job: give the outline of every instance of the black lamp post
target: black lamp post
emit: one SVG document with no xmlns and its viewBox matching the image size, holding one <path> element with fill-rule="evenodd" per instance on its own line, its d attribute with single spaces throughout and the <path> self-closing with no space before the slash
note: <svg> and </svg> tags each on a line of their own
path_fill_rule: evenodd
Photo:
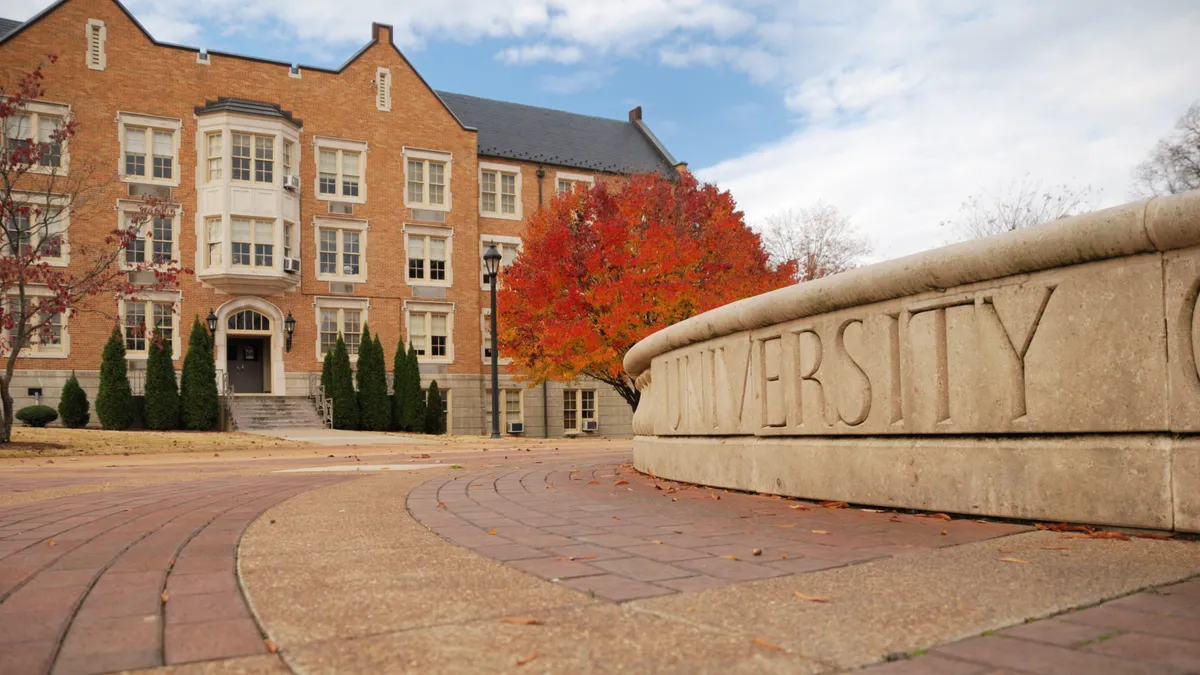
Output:
<svg viewBox="0 0 1200 675">
<path fill-rule="evenodd" d="M 502 256 L 493 243 L 489 247 L 483 256 L 486 270 L 489 278 L 491 306 L 490 326 L 491 332 L 491 376 L 492 392 L 491 396 L 492 424 L 491 439 L 501 439 L 500 431 L 498 377 L 497 319 L 496 286 L 500 263 Z"/>
<path fill-rule="evenodd" d="M 296 326 L 296 322 L 290 311 L 289 312 L 284 322 L 286 342 L 286 351 L 290 352 L 292 346 L 293 334 Z"/>
<path fill-rule="evenodd" d="M 210 311 L 206 318 L 206 324 L 209 331 L 211 335 L 215 335 L 215 332 L 217 328 L 218 318 L 210 307 Z"/>
</svg>

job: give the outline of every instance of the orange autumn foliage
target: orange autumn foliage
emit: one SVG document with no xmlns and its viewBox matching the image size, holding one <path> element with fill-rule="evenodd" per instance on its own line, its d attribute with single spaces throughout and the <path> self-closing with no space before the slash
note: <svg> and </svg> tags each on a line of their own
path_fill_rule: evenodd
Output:
<svg viewBox="0 0 1200 675">
<path fill-rule="evenodd" d="M 612 385 L 635 410 L 639 396 L 621 363 L 625 353 L 637 342 L 660 329 L 710 309 L 790 284 L 796 270 L 794 261 L 773 268 L 757 234 L 746 225 L 729 192 L 703 184 L 686 172 L 672 179 L 656 174 L 635 175 L 615 186 L 600 185 L 559 195 L 531 218 L 520 256 L 503 274 L 498 306 L 500 354 L 512 358 L 513 370 L 529 381 L 568 380 L 584 374 Z"/>
</svg>

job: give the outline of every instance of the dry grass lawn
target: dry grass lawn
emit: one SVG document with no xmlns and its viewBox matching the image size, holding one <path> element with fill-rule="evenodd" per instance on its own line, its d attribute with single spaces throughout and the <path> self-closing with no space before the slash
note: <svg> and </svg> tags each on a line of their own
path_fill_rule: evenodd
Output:
<svg viewBox="0 0 1200 675">
<path fill-rule="evenodd" d="M 13 443 L 0 446 L 0 458 L 9 458 L 148 454 L 182 452 L 206 452 L 262 449 L 280 447 L 296 447 L 305 443 L 242 433 L 206 432 L 107 431 L 96 429 L 38 428 L 13 426 Z"/>
</svg>

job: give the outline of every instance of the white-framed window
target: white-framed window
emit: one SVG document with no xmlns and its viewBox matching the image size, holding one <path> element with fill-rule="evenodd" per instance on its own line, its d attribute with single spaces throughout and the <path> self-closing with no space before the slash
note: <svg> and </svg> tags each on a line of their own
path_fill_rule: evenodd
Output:
<svg viewBox="0 0 1200 675">
<path fill-rule="evenodd" d="M 219 215 L 215 217 L 209 217 L 205 219 L 205 242 L 206 246 L 205 261 L 205 265 L 207 269 L 221 268 L 222 259 L 222 249 L 223 235 L 222 219 Z"/>
<path fill-rule="evenodd" d="M 316 162 L 315 191 L 319 199 L 362 203 L 366 202 L 366 163 L 368 147 L 366 142 L 345 140 L 325 137 L 315 137 L 314 157 Z"/>
<path fill-rule="evenodd" d="M 573 190 L 577 185 L 582 185 L 589 189 L 594 186 L 595 180 L 593 175 L 564 172 L 556 172 L 555 177 L 556 193 L 560 194 L 566 192 Z"/>
<path fill-rule="evenodd" d="M 67 172 L 67 158 L 66 149 L 61 139 L 55 139 L 56 133 L 70 116 L 70 106 L 40 101 L 28 101 L 21 112 L 6 118 L 3 131 L 4 137 L 3 150 L 6 156 L 19 151 L 32 151 L 36 146 L 38 157 L 37 163 L 29 167 L 29 171 L 35 173 L 53 173 L 62 175 Z"/>
<path fill-rule="evenodd" d="M 314 302 L 317 331 L 316 352 L 317 360 L 322 360 L 335 344 L 340 334 L 353 361 L 357 359 L 363 325 L 367 323 L 369 304 L 365 299 L 327 297 L 317 297 Z"/>
<path fill-rule="evenodd" d="M 282 174 L 285 176 L 292 176 L 297 175 L 295 172 L 295 151 L 296 145 L 294 142 L 284 139 L 282 149 Z"/>
<path fill-rule="evenodd" d="M 152 183 L 174 186 L 179 186 L 179 136 L 182 122 L 177 119 L 134 113 L 119 112 L 118 116 L 121 150 L 121 161 L 120 172 L 124 181 Z"/>
<path fill-rule="evenodd" d="M 406 254 L 406 279 L 410 285 L 452 286 L 452 229 L 447 227 L 426 226 L 407 224 L 404 226 Z"/>
<path fill-rule="evenodd" d="M 208 132 L 205 136 L 206 178 L 207 182 L 216 182 L 221 180 L 223 176 L 224 158 L 224 135 L 222 131 Z"/>
<path fill-rule="evenodd" d="M 503 270 L 509 267 L 514 262 L 522 247 L 522 243 L 519 237 L 492 235 L 480 235 L 480 262 L 481 290 L 490 290 L 490 277 L 486 269 L 486 265 L 483 257 L 490 245 L 494 245 L 501 256 L 500 265 L 501 273 L 497 283 L 499 289 L 503 279 Z"/>
<path fill-rule="evenodd" d="M 453 323 L 454 307 L 453 303 L 435 302 L 407 301 L 405 305 L 405 320 L 408 342 L 412 344 L 421 362 L 449 363 L 453 361 Z"/>
<path fill-rule="evenodd" d="M 380 66 L 377 71 L 375 84 L 377 88 L 376 95 L 376 106 L 379 111 L 390 111 L 391 107 L 391 86 L 392 82 L 389 69 Z"/>
<path fill-rule="evenodd" d="M 450 187 L 452 155 L 446 152 L 423 150 L 405 147 L 404 152 L 406 188 L 405 193 L 405 205 L 414 208 L 447 211 L 451 210 L 451 191 Z"/>
<path fill-rule="evenodd" d="M 296 252 L 297 252 L 296 228 L 295 223 L 288 221 L 284 221 L 283 226 L 283 254 L 285 259 L 293 259 L 297 258 Z"/>
<path fill-rule="evenodd" d="M 317 246 L 316 273 L 319 280 L 365 282 L 367 278 L 367 268 L 366 253 L 368 227 L 366 221 L 315 217 L 314 221 Z"/>
<path fill-rule="evenodd" d="M 87 48 L 85 56 L 85 60 L 89 69 L 104 71 L 106 67 L 106 27 L 103 21 L 96 19 L 89 19 L 86 26 L 86 32 Z"/>
<path fill-rule="evenodd" d="M 27 327 L 30 332 L 27 344 L 22 347 L 20 356 L 27 358 L 66 358 L 69 354 L 69 335 L 67 331 L 67 312 L 51 312 L 42 304 L 53 299 L 50 291 L 43 286 L 27 286 L 25 290 L 25 299 L 21 313 L 29 317 Z M 5 300 L 7 312 L 13 317 L 14 324 L 20 320 L 17 308 L 18 297 L 11 295 Z M 3 329 L 3 335 L 6 340 L 12 339 L 13 329 Z"/>
<path fill-rule="evenodd" d="M 582 431 L 584 421 L 597 421 L 596 393 L 595 389 L 563 389 L 563 431 Z"/>
<path fill-rule="evenodd" d="M 263 184 L 275 184 L 275 136 L 258 134 L 240 131 L 235 131 L 230 134 L 231 171 L 230 176 L 233 181 Z"/>
<path fill-rule="evenodd" d="M 517 220 L 522 220 L 521 191 L 522 187 L 520 166 L 480 162 L 479 166 L 480 186 L 480 212 L 482 216 Z"/>
<path fill-rule="evenodd" d="M 493 344 L 491 329 L 491 309 L 486 307 L 481 310 L 481 349 L 482 363 L 486 365 L 491 363 Z M 501 354 L 498 360 L 498 364 L 502 365 L 506 365 L 510 364 L 512 359 Z"/>
<path fill-rule="evenodd" d="M 502 433 L 507 433 L 507 425 L 511 422 L 523 423 L 523 390 L 519 388 L 501 388 L 500 393 L 499 409 L 501 414 L 500 423 L 500 429 Z M 485 392 L 484 404 L 485 412 L 485 427 L 484 431 L 490 433 L 492 426 L 491 391 L 489 387 Z"/>
<path fill-rule="evenodd" d="M 180 260 L 179 243 L 181 216 L 181 208 L 176 204 L 173 214 L 158 216 L 142 215 L 139 211 L 141 204 L 135 201 L 118 200 L 118 210 L 121 215 L 121 227 L 126 228 L 134 227 L 136 218 L 143 217 L 142 222 L 136 224 L 138 232 L 136 238 L 131 239 L 121 258 L 121 262 L 124 268 L 167 265 Z"/>
<path fill-rule="evenodd" d="M 231 219 L 230 233 L 231 249 L 230 264 L 235 267 L 246 267 L 268 269 L 275 267 L 275 221 L 269 220 L 235 217 Z"/>
<path fill-rule="evenodd" d="M 156 333 L 171 344 L 172 358 L 177 360 L 180 356 L 179 331 L 179 317 L 177 308 L 180 298 L 178 292 L 155 292 L 139 296 L 120 300 L 118 309 L 126 344 L 127 358 L 136 359 L 147 358 L 149 341 Z"/>
<path fill-rule="evenodd" d="M 38 254 L 40 261 L 55 267 L 66 266 L 69 262 L 69 245 L 67 239 L 70 208 L 56 204 L 46 205 L 46 195 L 29 195 L 13 192 L 14 212 L 0 230 L 0 255 L 11 255 L 15 252 L 24 252 L 27 247 Z"/>
</svg>

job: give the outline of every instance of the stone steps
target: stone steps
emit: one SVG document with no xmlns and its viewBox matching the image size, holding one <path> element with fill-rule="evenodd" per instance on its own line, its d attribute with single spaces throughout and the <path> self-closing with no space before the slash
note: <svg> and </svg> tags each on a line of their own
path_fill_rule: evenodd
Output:
<svg viewBox="0 0 1200 675">
<path fill-rule="evenodd" d="M 272 428 L 324 428 L 312 398 L 299 396 L 256 396 L 254 397 L 235 397 L 231 406 L 234 428 L 238 430 L 250 430 Z"/>
</svg>

